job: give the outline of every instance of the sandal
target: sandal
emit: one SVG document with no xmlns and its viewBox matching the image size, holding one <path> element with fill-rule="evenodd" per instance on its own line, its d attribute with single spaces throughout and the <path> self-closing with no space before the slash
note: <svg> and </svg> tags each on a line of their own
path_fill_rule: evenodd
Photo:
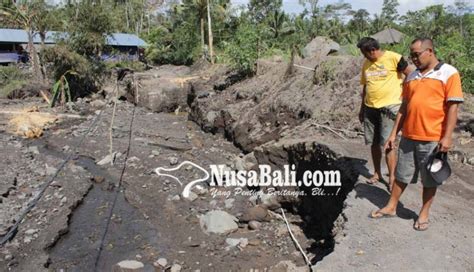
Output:
<svg viewBox="0 0 474 272">
<path fill-rule="evenodd" d="M 417 220 L 414 225 L 413 228 L 418 231 L 426 231 L 429 227 L 429 221 L 423 222 L 421 222 Z"/>
</svg>

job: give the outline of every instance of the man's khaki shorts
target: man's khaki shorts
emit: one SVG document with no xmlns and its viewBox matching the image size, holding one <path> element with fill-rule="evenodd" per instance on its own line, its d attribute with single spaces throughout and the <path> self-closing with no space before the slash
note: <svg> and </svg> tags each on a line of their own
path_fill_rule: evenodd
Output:
<svg viewBox="0 0 474 272">
<path fill-rule="evenodd" d="M 399 109 L 400 105 L 396 104 L 397 105 L 390 105 L 379 109 L 370 107 L 364 106 L 364 131 L 365 141 L 366 145 L 378 145 L 383 146 L 388 139 L 393 128 L 395 119 Z"/>
<path fill-rule="evenodd" d="M 417 182 L 419 174 L 421 174 L 421 180 L 424 187 L 430 188 L 438 186 L 438 185 L 429 174 L 426 165 L 429 156 L 437 146 L 439 142 L 421 141 L 417 141 L 402 137 L 400 142 L 398 154 L 398 161 L 396 167 L 396 180 L 405 184 Z"/>
</svg>

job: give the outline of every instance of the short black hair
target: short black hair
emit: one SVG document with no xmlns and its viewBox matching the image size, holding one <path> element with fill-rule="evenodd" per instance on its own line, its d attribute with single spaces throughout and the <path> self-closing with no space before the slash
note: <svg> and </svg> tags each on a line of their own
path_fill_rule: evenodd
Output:
<svg viewBox="0 0 474 272">
<path fill-rule="evenodd" d="M 410 43 L 413 44 L 417 42 L 421 42 L 422 46 L 425 48 L 430 48 L 434 50 L 434 43 L 432 39 L 427 37 L 420 37 L 415 39 Z"/>
<path fill-rule="evenodd" d="M 358 42 L 357 47 L 361 50 L 365 52 L 369 52 L 373 50 L 377 50 L 380 49 L 380 45 L 378 41 L 376 39 L 369 37 L 364 37 Z"/>
</svg>

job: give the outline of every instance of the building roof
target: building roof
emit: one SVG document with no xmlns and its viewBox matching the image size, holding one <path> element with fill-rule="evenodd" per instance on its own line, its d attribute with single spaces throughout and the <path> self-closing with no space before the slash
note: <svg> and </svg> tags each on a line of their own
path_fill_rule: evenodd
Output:
<svg viewBox="0 0 474 272">
<path fill-rule="evenodd" d="M 372 35 L 372 38 L 376 39 L 378 42 L 383 44 L 390 43 L 388 44 L 398 43 L 402 40 L 405 35 L 401 32 L 397 30 L 392 28 L 389 28 Z"/>
<path fill-rule="evenodd" d="M 147 44 L 140 38 L 133 34 L 118 33 L 114 33 L 107 37 L 107 44 L 113 46 L 136 46 L 143 47 Z M 16 29 L 0 29 L 0 43 L 28 43 L 28 36 L 26 30 Z M 48 31 L 46 34 L 45 44 L 55 44 L 57 39 L 66 38 L 68 34 L 64 32 Z M 38 33 L 37 32 L 33 37 L 33 43 L 38 44 L 42 42 Z"/>
<path fill-rule="evenodd" d="M 142 47 L 146 46 L 146 43 L 141 39 L 135 35 L 131 34 L 119 33 L 113 33 L 112 35 L 107 37 L 107 44 L 113 46 L 137 46 Z"/>
</svg>

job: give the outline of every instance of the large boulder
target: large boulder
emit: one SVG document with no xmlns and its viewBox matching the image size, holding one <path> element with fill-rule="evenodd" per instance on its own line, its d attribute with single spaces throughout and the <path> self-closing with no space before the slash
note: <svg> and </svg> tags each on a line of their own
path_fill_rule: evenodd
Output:
<svg viewBox="0 0 474 272">
<path fill-rule="evenodd" d="M 319 37 L 316 37 L 309 43 L 303 48 L 302 53 L 304 58 L 309 58 L 316 57 L 321 58 L 326 56 L 331 53 L 336 52 L 340 50 L 340 45 L 329 38 L 327 37 L 321 36 L 317 36 Z"/>
<path fill-rule="evenodd" d="M 190 89 L 190 80 L 191 80 L 197 77 L 191 74 L 191 68 L 184 66 L 165 65 L 142 73 L 138 73 L 136 77 L 139 81 L 140 87 L 137 96 L 138 104 L 156 112 L 170 112 L 179 108 L 183 111 L 187 106 L 187 95 Z M 129 92 L 133 92 L 133 90 L 129 90 Z"/>
<path fill-rule="evenodd" d="M 200 223 L 202 230 L 206 233 L 226 234 L 237 230 L 238 228 L 237 222 L 238 220 L 237 218 L 224 211 L 217 210 L 213 210 L 200 217 Z"/>
<path fill-rule="evenodd" d="M 175 110 L 178 108 L 184 109 L 187 105 L 187 95 L 190 89 L 190 84 L 186 80 L 186 78 L 178 77 L 171 77 L 169 78 L 165 78 L 142 80 L 141 82 L 142 88 L 140 88 L 138 96 L 138 104 L 147 108 L 155 112 L 170 112 Z"/>
</svg>

